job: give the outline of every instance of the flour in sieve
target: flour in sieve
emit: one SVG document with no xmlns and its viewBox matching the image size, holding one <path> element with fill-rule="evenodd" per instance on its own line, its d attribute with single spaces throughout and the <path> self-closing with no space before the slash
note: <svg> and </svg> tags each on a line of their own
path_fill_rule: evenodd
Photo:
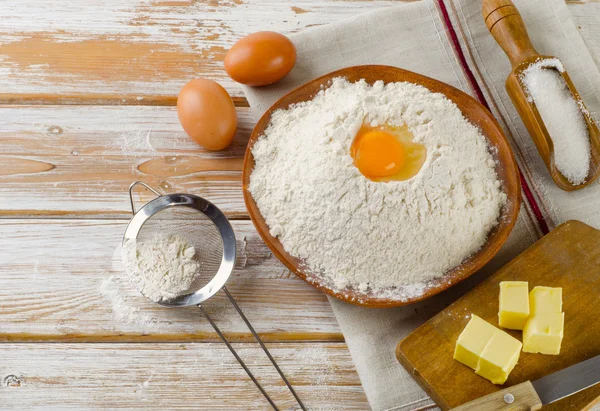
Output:
<svg viewBox="0 0 600 411">
<path fill-rule="evenodd" d="M 343 292 L 346 287 L 382 295 L 393 290 L 403 290 L 394 298 L 405 299 L 422 294 L 430 281 L 441 276 L 481 248 L 489 232 L 497 223 L 506 199 L 495 171 L 495 163 L 486 140 L 478 129 L 466 120 L 456 105 L 442 95 L 411 83 L 375 83 L 372 87 L 362 80 L 353 84 L 337 77 L 311 100 L 273 113 L 269 126 L 253 147 L 255 167 L 251 175 L 249 189 L 269 227 L 271 234 L 279 238 L 287 252 L 305 261 L 307 271 L 336 291 Z M 419 173 L 408 181 L 374 182 L 364 177 L 354 165 L 349 153 L 352 141 L 363 122 L 373 125 L 408 126 L 416 141 L 427 147 L 427 159 Z"/>
<path fill-rule="evenodd" d="M 200 264 L 195 257 L 196 251 L 194 247 L 181 237 L 174 235 L 167 236 L 158 235 L 150 240 L 141 241 L 127 240 L 123 246 L 123 263 L 132 283 L 146 297 L 156 302 L 168 300 L 187 293 L 195 280 L 199 271 Z"/>
</svg>

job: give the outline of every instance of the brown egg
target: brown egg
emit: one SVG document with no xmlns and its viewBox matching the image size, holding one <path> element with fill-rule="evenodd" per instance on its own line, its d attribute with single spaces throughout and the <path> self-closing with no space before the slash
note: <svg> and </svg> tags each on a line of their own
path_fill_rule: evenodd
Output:
<svg viewBox="0 0 600 411">
<path fill-rule="evenodd" d="M 274 32 L 265 31 L 248 35 L 236 42 L 226 55 L 224 62 L 226 72 L 234 81 L 251 86 L 262 86 L 271 84 L 281 79 L 290 72 L 296 62 L 296 49 L 292 42 L 284 35 Z"/>
<path fill-rule="evenodd" d="M 202 79 L 194 79 L 185 85 L 180 92 L 177 101 L 177 111 L 180 122 L 187 134 L 199 144 L 210 150 L 220 150 L 230 145 L 234 137 L 237 126 L 237 117 L 235 107 L 230 96 L 222 86 L 212 80 Z"/>
</svg>

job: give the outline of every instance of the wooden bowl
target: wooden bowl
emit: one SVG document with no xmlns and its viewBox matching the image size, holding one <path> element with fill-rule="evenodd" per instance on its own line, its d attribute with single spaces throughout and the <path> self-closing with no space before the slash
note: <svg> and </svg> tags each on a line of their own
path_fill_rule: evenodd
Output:
<svg viewBox="0 0 600 411">
<path fill-rule="evenodd" d="M 490 112 L 472 97 L 451 86 L 436 80 L 405 70 L 390 66 L 366 65 L 345 68 L 320 77 L 288 93 L 271 106 L 258 122 L 253 131 L 247 147 L 243 168 L 243 189 L 244 199 L 250 216 L 259 234 L 278 259 L 305 281 L 328 294 L 346 302 L 367 307 L 391 307 L 409 304 L 425 299 L 443 291 L 465 279 L 482 267 L 497 253 L 508 237 L 516 221 L 520 209 L 521 195 L 519 172 L 511 150 L 499 125 Z M 350 288 L 337 292 L 321 282 L 317 276 L 302 269 L 302 261 L 288 254 L 278 239 L 272 236 L 266 223 L 248 189 L 251 174 L 254 168 L 254 160 L 251 150 L 259 136 L 263 135 L 274 111 L 287 108 L 292 104 L 310 100 L 335 77 L 344 77 L 352 83 L 364 78 L 369 85 L 380 79 L 386 83 L 395 82 L 408 82 L 421 85 L 432 91 L 443 94 L 460 108 L 463 114 L 470 122 L 479 127 L 492 146 L 496 148 L 494 156 L 498 164 L 496 169 L 504 191 L 509 198 L 503 210 L 497 226 L 490 231 L 486 242 L 481 249 L 458 266 L 450 270 L 443 276 L 429 283 L 430 285 L 422 295 L 404 300 L 379 297 L 370 292 L 364 292 Z"/>
</svg>

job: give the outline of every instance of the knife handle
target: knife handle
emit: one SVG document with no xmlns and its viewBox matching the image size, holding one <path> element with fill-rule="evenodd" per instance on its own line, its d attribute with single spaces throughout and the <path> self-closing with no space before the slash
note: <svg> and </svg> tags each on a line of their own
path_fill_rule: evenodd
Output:
<svg viewBox="0 0 600 411">
<path fill-rule="evenodd" d="M 542 403 L 531 382 L 527 381 L 516 385 L 496 392 L 472 401 L 451 410 L 454 411 L 479 411 L 483 410 L 490 411 L 533 411 L 541 409 Z"/>
</svg>

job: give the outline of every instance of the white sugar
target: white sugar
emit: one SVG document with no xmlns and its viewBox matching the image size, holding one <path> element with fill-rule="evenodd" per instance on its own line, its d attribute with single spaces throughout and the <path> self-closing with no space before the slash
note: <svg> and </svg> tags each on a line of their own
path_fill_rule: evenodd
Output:
<svg viewBox="0 0 600 411">
<path fill-rule="evenodd" d="M 560 73 L 565 70 L 558 59 L 545 59 L 530 65 L 523 73 L 522 79 L 529 94 L 528 100 L 535 103 L 554 145 L 554 161 L 557 168 L 571 183 L 577 185 L 584 182 L 589 172 L 590 164 L 590 145 L 588 129 L 581 110 L 582 104 L 575 100 L 566 83 Z"/>
</svg>

